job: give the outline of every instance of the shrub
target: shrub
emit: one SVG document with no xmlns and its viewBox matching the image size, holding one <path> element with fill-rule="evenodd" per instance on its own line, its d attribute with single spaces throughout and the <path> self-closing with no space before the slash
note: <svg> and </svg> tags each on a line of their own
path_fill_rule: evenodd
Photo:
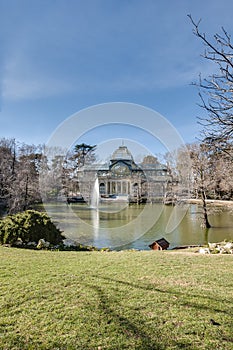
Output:
<svg viewBox="0 0 233 350">
<path fill-rule="evenodd" d="M 9 244 L 13 245 L 19 240 L 26 244 L 29 242 L 37 242 L 42 238 L 49 242 L 53 244 L 59 244 L 65 237 L 61 233 L 61 232 L 52 222 L 46 213 L 44 213 L 32 210 L 28 210 L 14 215 L 10 215 L 0 221 L 0 244 Z"/>
</svg>

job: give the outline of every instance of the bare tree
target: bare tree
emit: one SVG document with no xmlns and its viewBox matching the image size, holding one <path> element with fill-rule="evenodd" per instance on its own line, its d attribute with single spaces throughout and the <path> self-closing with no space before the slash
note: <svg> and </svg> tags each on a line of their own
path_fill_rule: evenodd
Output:
<svg viewBox="0 0 233 350">
<path fill-rule="evenodd" d="M 193 33 L 202 41 L 206 48 L 202 56 L 216 65 L 216 70 L 212 75 L 204 79 L 200 76 L 199 82 L 194 84 L 200 88 L 201 107 L 207 112 L 207 116 L 200 118 L 200 122 L 204 127 L 204 139 L 210 143 L 215 143 L 224 150 L 225 144 L 233 139 L 233 46 L 230 34 L 222 27 L 222 34 L 215 34 L 212 39 L 208 39 L 205 33 L 200 32 L 200 21 L 196 23 L 193 19 L 191 15 L 188 15 L 193 26 Z"/>
<path fill-rule="evenodd" d="M 189 185 L 189 189 L 191 193 L 188 190 L 188 194 L 194 196 L 202 201 L 203 221 L 203 226 L 209 229 L 210 225 L 208 218 L 207 205 L 206 201 L 207 197 L 207 192 L 209 191 L 211 180 L 211 175 L 210 164 L 208 155 L 207 148 L 204 144 L 202 145 L 195 143 L 196 144 L 191 144 L 181 147 L 172 154 L 167 154 L 167 159 L 172 177 L 173 177 L 171 192 L 176 195 L 183 192 L 186 188 L 184 185 L 188 179 Z M 186 160 L 189 159 L 189 164 L 191 168 L 187 167 L 188 162 Z"/>
<path fill-rule="evenodd" d="M 208 162 L 210 169 L 209 171 L 210 175 L 210 180 L 208 194 L 211 198 L 218 199 L 232 199 L 233 191 L 233 165 L 232 161 L 233 155 L 233 147 L 229 143 L 225 143 L 224 148 L 219 147 L 217 143 L 210 143 L 205 141 L 205 147 L 208 152 Z"/>
<path fill-rule="evenodd" d="M 4 138 L 0 140 L 0 203 L 3 208 L 7 208 L 10 200 L 11 198 L 11 190 L 10 192 L 11 185 L 14 181 L 16 176 L 16 143 L 14 139 L 6 139 Z"/>
<path fill-rule="evenodd" d="M 30 206 L 40 201 L 39 182 L 39 172 L 41 161 L 41 147 L 39 146 L 29 145 L 16 143 L 15 139 L 1 139 L 0 142 L 0 205 L 10 213 L 26 210 Z"/>
<path fill-rule="evenodd" d="M 210 160 L 208 156 L 208 150 L 205 144 L 193 144 L 188 146 L 190 156 L 192 164 L 194 189 L 198 197 L 200 196 L 202 202 L 203 216 L 203 226 L 207 228 L 211 227 L 208 217 L 206 198 L 207 200 L 207 192 L 209 189 L 211 182 L 211 171 Z"/>
<path fill-rule="evenodd" d="M 36 203 L 40 202 L 39 181 L 39 172 L 41 160 L 42 155 L 41 154 L 40 146 L 22 144 L 17 147 L 17 154 L 15 166 L 15 175 L 9 189 L 10 196 L 8 202 L 9 212 L 13 213 L 26 210 L 32 205 Z"/>
<path fill-rule="evenodd" d="M 78 144 L 68 151 L 61 148 L 52 147 L 45 149 L 42 170 L 40 174 L 40 183 L 43 200 L 53 200 L 69 198 L 71 196 L 77 195 L 80 191 L 79 184 L 78 171 L 86 165 L 91 164 L 95 159 L 95 153 L 94 153 L 96 146 L 93 146 L 82 143 L 83 144 Z"/>
</svg>

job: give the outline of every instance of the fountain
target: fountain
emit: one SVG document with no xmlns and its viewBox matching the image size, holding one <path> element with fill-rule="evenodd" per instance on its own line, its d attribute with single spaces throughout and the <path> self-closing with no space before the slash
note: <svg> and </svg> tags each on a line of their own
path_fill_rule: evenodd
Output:
<svg viewBox="0 0 233 350">
<path fill-rule="evenodd" d="M 97 209 L 98 208 L 100 196 L 99 191 L 99 181 L 97 176 L 94 183 L 94 187 L 92 193 L 90 207 L 94 209 Z"/>
</svg>

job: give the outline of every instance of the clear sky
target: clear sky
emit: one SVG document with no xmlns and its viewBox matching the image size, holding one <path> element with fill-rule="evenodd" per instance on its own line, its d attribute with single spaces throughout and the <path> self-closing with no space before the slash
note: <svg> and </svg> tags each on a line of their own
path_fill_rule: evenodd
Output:
<svg viewBox="0 0 233 350">
<path fill-rule="evenodd" d="M 213 67 L 200 56 L 204 48 L 200 41 L 192 34 L 192 26 L 186 14 L 191 14 L 196 21 L 202 18 L 201 29 L 209 36 L 220 31 L 222 25 L 230 34 L 233 30 L 232 25 L 233 1 L 228 0 L 71 0 L 0 0 L 0 93 L 0 137 L 13 137 L 20 141 L 37 144 L 46 142 L 57 126 L 67 118 L 80 110 L 96 104 L 119 101 L 139 104 L 156 110 L 172 123 L 186 142 L 192 142 L 198 134 L 198 125 L 195 117 L 204 113 L 197 105 L 199 101 L 198 90 L 189 84 L 197 79 L 200 72 L 204 75 L 213 72 Z M 94 132 L 89 143 L 96 143 Z"/>
</svg>

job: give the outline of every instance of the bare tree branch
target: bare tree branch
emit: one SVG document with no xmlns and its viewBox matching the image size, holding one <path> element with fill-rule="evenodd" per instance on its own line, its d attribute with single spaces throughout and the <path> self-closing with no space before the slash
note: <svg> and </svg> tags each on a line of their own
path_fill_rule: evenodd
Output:
<svg viewBox="0 0 233 350">
<path fill-rule="evenodd" d="M 199 82 L 192 84 L 199 88 L 200 90 L 199 94 L 201 102 L 200 106 L 207 112 L 207 116 L 203 117 L 199 117 L 199 123 L 203 126 L 205 135 L 213 140 L 222 138 L 226 142 L 232 142 L 233 138 L 233 46 L 230 34 L 222 27 L 222 33 L 213 35 L 213 40 L 208 39 L 205 33 L 202 33 L 199 28 L 200 26 L 200 20 L 196 23 L 190 14 L 188 16 L 193 26 L 193 32 L 202 42 L 205 46 L 205 50 L 202 57 L 216 64 L 216 71 L 210 76 L 203 78 L 199 75 Z"/>
</svg>

